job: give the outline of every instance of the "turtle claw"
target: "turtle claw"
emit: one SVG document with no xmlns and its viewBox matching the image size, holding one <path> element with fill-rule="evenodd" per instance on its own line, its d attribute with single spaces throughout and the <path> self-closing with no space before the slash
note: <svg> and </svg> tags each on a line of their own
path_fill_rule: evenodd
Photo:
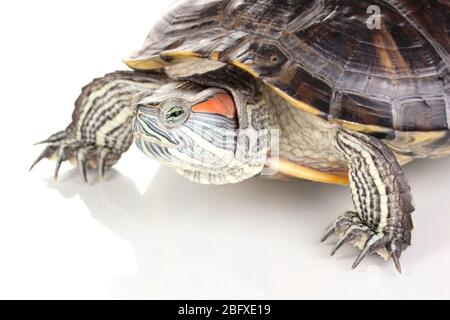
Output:
<svg viewBox="0 0 450 320">
<path fill-rule="evenodd" d="M 325 242 L 327 240 L 334 234 L 335 234 L 335 225 L 333 222 L 327 229 L 321 239 L 321 242 Z"/>
<path fill-rule="evenodd" d="M 394 239 L 390 236 L 376 233 L 365 224 L 359 217 L 357 213 L 353 212 L 347 212 L 341 216 L 331 225 L 327 229 L 322 238 L 322 242 L 327 240 L 331 235 L 336 234 L 339 238 L 339 240 L 331 252 L 332 257 L 344 244 L 349 243 L 358 247 L 361 251 L 352 266 L 352 269 L 355 269 L 365 257 L 376 252 L 386 260 L 391 256 L 399 273 L 401 273 L 400 258 L 401 254 L 405 247 L 402 243 L 402 239 Z"/>
<path fill-rule="evenodd" d="M 84 149 L 80 148 L 77 153 L 77 163 L 80 175 L 85 183 L 88 183 L 86 168 L 86 153 L 88 152 Z"/>
<path fill-rule="evenodd" d="M 395 266 L 397 270 L 401 275 L 402 271 L 402 270 L 399 258 L 401 257 L 395 253 L 391 253 L 391 256 L 394 262 Z"/>
<path fill-rule="evenodd" d="M 334 256 L 337 251 L 348 241 L 344 236 L 343 238 L 341 238 L 332 250 L 330 254 L 332 256 Z"/>
<path fill-rule="evenodd" d="M 402 253 L 402 245 L 401 243 L 397 243 L 394 239 L 389 245 L 389 251 L 392 258 L 395 266 L 398 272 L 402 274 L 402 270 L 400 262 L 400 257 Z"/>
<path fill-rule="evenodd" d="M 105 161 L 109 153 L 109 150 L 106 148 L 102 148 L 98 154 L 98 175 L 100 180 L 103 180 L 105 171 L 106 161 Z"/>
<path fill-rule="evenodd" d="M 39 162 L 45 158 L 49 158 L 54 154 L 55 150 L 56 149 L 52 146 L 47 146 L 43 151 L 36 159 L 32 164 L 29 169 L 29 171 L 33 170 L 33 169 Z"/>
<path fill-rule="evenodd" d="M 366 256 L 371 254 L 384 247 L 385 249 L 385 245 L 383 242 L 383 238 L 379 237 L 379 236 L 374 234 L 366 241 L 362 250 L 356 259 L 352 266 L 352 269 L 355 269 Z"/>
<path fill-rule="evenodd" d="M 367 228 L 364 226 L 360 224 L 354 224 L 347 228 L 346 229 L 343 233 L 338 242 L 334 248 L 331 253 L 332 257 L 337 251 L 339 249 L 346 243 L 351 243 L 359 240 L 365 237 L 365 233 L 367 232 Z M 340 230 L 341 226 L 338 226 L 340 228 L 336 230 Z"/>
<path fill-rule="evenodd" d="M 56 181 L 58 178 L 59 171 L 62 163 L 67 160 L 68 156 L 66 151 L 66 147 L 63 145 L 59 147 L 58 156 L 56 163 L 54 174 L 54 180 Z"/>
<path fill-rule="evenodd" d="M 352 228 L 349 228 L 345 233 L 339 240 L 331 252 L 331 256 L 335 256 L 334 255 L 345 243 L 350 242 L 354 240 L 356 236 L 356 232 L 355 234 L 354 230 L 349 230 Z"/>
<path fill-rule="evenodd" d="M 99 179 L 102 180 L 105 174 L 105 171 L 113 166 L 120 159 L 120 154 L 115 153 L 112 149 L 106 147 L 86 146 L 66 136 L 69 136 L 64 132 L 59 132 L 46 140 L 39 143 L 39 144 L 43 144 L 47 143 L 48 145 L 30 167 L 30 171 L 44 158 L 56 160 L 56 165 L 54 171 L 54 179 L 57 180 L 62 163 L 69 160 L 77 165 L 81 177 L 85 183 L 88 183 L 87 170 L 95 169 L 98 170 Z"/>
</svg>

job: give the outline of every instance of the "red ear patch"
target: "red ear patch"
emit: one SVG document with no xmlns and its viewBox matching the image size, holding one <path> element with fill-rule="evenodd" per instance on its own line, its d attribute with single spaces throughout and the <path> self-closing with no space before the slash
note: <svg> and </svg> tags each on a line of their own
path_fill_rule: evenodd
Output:
<svg viewBox="0 0 450 320">
<path fill-rule="evenodd" d="M 231 119 L 236 118 L 236 107 L 232 97 L 226 94 L 217 94 L 206 101 L 196 105 L 191 109 L 195 112 L 202 113 L 208 113 L 219 114 Z"/>
</svg>

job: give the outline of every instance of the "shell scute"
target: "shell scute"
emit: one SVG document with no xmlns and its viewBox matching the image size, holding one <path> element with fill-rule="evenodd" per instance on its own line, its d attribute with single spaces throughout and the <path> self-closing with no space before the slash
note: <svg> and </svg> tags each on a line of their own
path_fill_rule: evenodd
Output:
<svg viewBox="0 0 450 320">
<path fill-rule="evenodd" d="M 129 65 L 138 69 L 165 67 L 163 62 L 170 63 L 170 56 L 196 56 L 232 64 L 259 78 L 294 106 L 319 116 L 338 121 L 355 130 L 375 134 L 390 132 L 388 136 L 403 142 L 405 136 L 415 136 L 415 141 L 428 141 L 422 134 L 434 141 L 432 132 L 448 132 L 450 116 L 450 3 L 446 0 L 425 0 L 305 0 L 301 1 L 279 0 L 191 0 L 179 3 L 158 23 L 147 38 L 143 47 L 132 56 Z M 368 17 L 367 8 L 375 4 L 381 9 L 381 28 L 369 30 L 367 24 Z M 439 134 L 439 142 L 448 141 L 445 134 L 443 139 Z"/>
</svg>

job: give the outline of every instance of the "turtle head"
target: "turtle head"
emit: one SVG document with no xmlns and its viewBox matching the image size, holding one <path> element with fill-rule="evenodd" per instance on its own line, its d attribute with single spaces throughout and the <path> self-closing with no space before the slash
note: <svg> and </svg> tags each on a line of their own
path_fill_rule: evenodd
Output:
<svg viewBox="0 0 450 320">
<path fill-rule="evenodd" d="M 265 142 L 259 141 L 257 146 L 252 146 L 248 138 L 243 136 L 241 115 L 245 118 L 246 128 L 248 132 L 248 114 L 246 106 L 242 106 L 239 94 L 217 87 L 207 87 L 188 81 L 174 81 L 163 86 L 146 96 L 141 97 L 135 108 L 135 115 L 133 123 L 133 131 L 137 147 L 149 157 L 175 169 L 180 174 L 195 182 L 207 184 L 218 184 L 233 183 L 241 181 L 259 173 L 264 165 L 266 153 Z"/>
</svg>

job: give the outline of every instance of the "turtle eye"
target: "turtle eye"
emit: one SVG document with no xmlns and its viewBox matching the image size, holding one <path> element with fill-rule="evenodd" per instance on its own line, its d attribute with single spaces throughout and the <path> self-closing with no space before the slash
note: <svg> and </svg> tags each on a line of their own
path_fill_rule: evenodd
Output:
<svg viewBox="0 0 450 320">
<path fill-rule="evenodd" d="M 183 120 L 185 112 L 184 108 L 180 106 L 174 106 L 170 108 L 166 115 L 166 119 L 167 123 L 172 124 L 176 124 Z"/>
<path fill-rule="evenodd" d="M 184 100 L 178 99 L 168 99 L 159 105 L 160 115 L 161 122 L 168 128 L 174 128 L 179 126 L 183 124 L 187 120 L 189 115 L 189 111 Z"/>
</svg>

